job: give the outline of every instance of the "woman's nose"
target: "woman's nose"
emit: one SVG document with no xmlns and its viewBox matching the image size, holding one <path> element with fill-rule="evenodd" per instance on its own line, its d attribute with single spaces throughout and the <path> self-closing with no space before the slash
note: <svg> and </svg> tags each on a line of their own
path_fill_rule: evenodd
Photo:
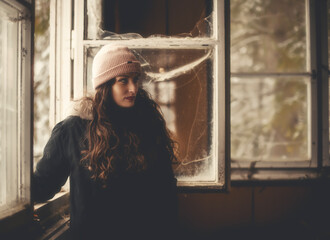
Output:
<svg viewBox="0 0 330 240">
<path fill-rule="evenodd" d="M 130 79 L 129 82 L 129 86 L 128 84 L 129 90 L 129 92 L 136 94 L 138 87 L 137 83 L 135 83 L 133 79 Z"/>
</svg>

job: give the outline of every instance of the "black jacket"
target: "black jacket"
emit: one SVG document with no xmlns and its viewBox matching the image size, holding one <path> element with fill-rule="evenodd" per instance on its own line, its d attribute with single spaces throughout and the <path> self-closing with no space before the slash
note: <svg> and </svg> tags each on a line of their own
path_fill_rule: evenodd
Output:
<svg viewBox="0 0 330 240">
<path fill-rule="evenodd" d="M 177 215 L 177 206 L 176 183 L 171 166 L 166 163 L 143 173 L 125 173 L 115 176 L 110 176 L 106 188 L 96 181 L 92 180 L 89 171 L 81 163 L 81 151 L 84 147 L 84 138 L 88 120 L 75 116 L 71 116 L 56 125 L 44 150 L 43 158 L 38 162 L 37 167 L 32 179 L 32 195 L 35 201 L 44 201 L 53 197 L 70 176 L 70 209 L 71 215 L 70 222 L 73 239 L 132 239 L 141 237 L 151 239 L 170 238 L 176 225 Z"/>
</svg>

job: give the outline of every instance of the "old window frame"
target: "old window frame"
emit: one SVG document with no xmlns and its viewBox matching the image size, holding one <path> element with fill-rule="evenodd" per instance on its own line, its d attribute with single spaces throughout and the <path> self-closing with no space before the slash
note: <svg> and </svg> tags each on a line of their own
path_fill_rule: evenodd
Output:
<svg viewBox="0 0 330 240">
<path fill-rule="evenodd" d="M 6 205 L 6 209 L 1 209 L 0 220 L 0 235 L 4 234 L 25 223 L 29 222 L 32 218 L 32 207 L 30 191 L 30 181 L 32 165 L 32 116 L 32 76 L 33 38 L 33 8 L 34 4 L 23 1 L 13 0 L 15 1 L 2 0 L 1 4 L 6 6 L 18 16 L 9 20 L 16 22 L 18 26 L 17 33 L 17 78 L 13 80 L 17 81 L 17 115 L 18 123 L 17 128 L 18 136 L 17 161 L 18 187 L 19 191 L 17 194 L 18 200 L 10 204 Z"/>
<path fill-rule="evenodd" d="M 85 46 L 100 46 L 111 42 L 111 40 L 84 40 L 84 16 L 85 0 L 73 0 L 68 2 L 60 1 L 51 1 L 51 9 L 53 9 L 56 23 L 54 29 L 51 29 L 51 46 L 50 63 L 51 97 L 50 116 L 52 125 L 69 115 L 74 100 L 79 99 L 83 96 L 85 90 L 82 80 L 84 76 L 83 68 L 87 66 L 84 57 Z M 213 83 L 216 87 L 214 103 L 214 107 L 216 113 L 215 128 L 214 134 L 216 134 L 215 143 L 216 155 L 215 160 L 219 166 L 216 174 L 217 178 L 215 182 L 179 182 L 179 186 L 189 188 L 199 186 L 214 189 L 225 189 L 229 178 L 229 118 L 229 104 L 225 103 L 229 101 L 229 64 L 227 67 L 225 59 L 229 56 L 228 47 L 225 47 L 229 39 L 227 34 L 229 17 L 227 15 L 228 1 L 222 0 L 213 0 L 214 9 L 213 22 L 213 36 L 206 38 L 191 38 L 187 39 L 173 38 L 165 38 L 156 42 L 149 38 L 129 40 L 120 40 L 120 42 L 134 48 L 153 47 L 158 48 L 162 47 L 177 48 L 189 48 L 202 47 L 205 45 L 213 46 L 216 52 L 214 61 L 218 64 L 214 73 L 217 80 Z"/>
<path fill-rule="evenodd" d="M 328 146 L 328 95 L 325 89 L 328 89 L 328 80 L 321 72 L 320 67 L 325 61 L 319 53 L 321 49 L 327 49 L 324 39 L 327 31 L 324 21 L 326 14 L 326 1 L 306 0 L 306 31 L 308 52 L 307 57 L 310 66 L 308 70 L 302 73 L 279 74 L 280 75 L 310 77 L 309 105 L 310 131 L 310 150 L 311 161 L 301 161 L 278 163 L 273 164 L 258 162 L 245 164 L 230 162 L 230 126 L 230 104 L 229 96 L 222 92 L 224 88 L 229 93 L 229 57 L 230 53 L 229 40 L 229 17 L 230 13 L 229 0 L 214 0 L 215 11 L 217 22 L 218 27 L 214 28 L 218 39 L 204 40 L 206 44 L 217 44 L 225 47 L 218 49 L 217 57 L 224 61 L 217 69 L 217 86 L 218 96 L 225 94 L 222 100 L 218 102 L 218 134 L 225 134 L 218 141 L 218 151 L 226 159 L 224 165 L 225 179 L 234 181 L 275 180 L 293 180 L 319 177 L 323 167 L 330 166 Z M 83 40 L 84 0 L 73 0 L 66 3 L 59 1 L 53 1 L 56 10 L 56 29 L 52 30 L 55 37 L 51 38 L 52 51 L 51 58 L 51 76 L 52 92 L 51 117 L 54 123 L 61 120 L 67 115 L 73 100 L 82 97 L 85 90 L 81 82 L 84 77 L 84 73 L 81 69 L 85 66 L 84 53 L 84 46 L 88 44 L 92 46 L 99 46 L 110 42 L 110 40 Z M 164 39 L 164 44 L 172 44 L 196 46 L 201 39 L 171 39 Z M 125 40 L 121 42 L 131 46 L 140 47 L 145 44 L 145 39 L 136 39 L 133 43 Z M 203 185 L 194 183 L 180 185 L 180 186 L 196 188 L 201 187 L 211 187 L 207 184 Z M 274 75 L 278 76 L 278 73 L 263 74 L 257 76 L 269 76 Z M 243 76 L 239 73 L 232 73 L 231 76 Z M 317 45 L 322 37 L 322 45 Z M 223 116 L 226 116 L 224 121 L 220 120 Z M 321 14 L 323 21 L 320 20 Z M 218 74 L 222 71 L 223 75 Z"/>
<path fill-rule="evenodd" d="M 296 180 L 317 178 L 323 176 L 326 169 L 329 165 L 329 131 L 328 102 L 328 75 L 324 73 L 322 66 L 328 66 L 327 59 L 327 23 L 326 25 L 327 8 L 326 1 L 309 0 L 305 0 L 306 8 L 306 38 L 307 44 L 306 48 L 307 52 L 307 71 L 303 73 L 251 73 L 247 74 L 241 73 L 231 73 L 231 77 L 239 76 L 242 77 L 256 76 L 260 77 L 279 76 L 295 76 L 310 77 L 309 89 L 308 116 L 310 120 L 309 144 L 310 148 L 310 160 L 286 162 L 276 162 L 270 163 L 259 161 L 244 162 L 237 159 L 231 162 L 232 177 L 230 178 L 234 181 L 284 180 Z"/>
</svg>

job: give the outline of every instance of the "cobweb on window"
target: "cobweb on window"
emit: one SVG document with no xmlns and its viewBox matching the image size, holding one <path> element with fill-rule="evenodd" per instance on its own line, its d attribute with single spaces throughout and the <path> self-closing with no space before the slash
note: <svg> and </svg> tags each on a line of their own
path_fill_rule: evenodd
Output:
<svg viewBox="0 0 330 240">
<path fill-rule="evenodd" d="M 179 162 L 174 168 L 177 176 L 182 180 L 192 181 L 193 180 L 205 181 L 210 180 L 211 175 L 215 181 L 215 170 L 212 146 L 213 140 L 213 112 L 212 104 L 213 98 L 212 84 L 213 80 L 212 69 L 213 50 L 209 47 L 202 50 L 193 49 L 165 51 L 164 56 L 165 56 L 167 68 L 166 68 L 151 56 L 162 56 L 158 49 L 153 49 L 148 51 L 136 50 L 134 51 L 142 63 L 144 71 L 144 88 L 148 90 L 161 107 L 168 126 L 178 143 L 179 151 Z M 188 56 L 185 60 L 183 56 Z"/>
</svg>

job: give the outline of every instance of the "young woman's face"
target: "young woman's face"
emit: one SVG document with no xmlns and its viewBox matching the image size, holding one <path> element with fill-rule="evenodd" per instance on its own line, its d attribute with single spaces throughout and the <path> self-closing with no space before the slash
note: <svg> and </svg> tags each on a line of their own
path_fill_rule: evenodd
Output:
<svg viewBox="0 0 330 240">
<path fill-rule="evenodd" d="M 135 73 L 129 73 L 115 77 L 115 82 L 112 87 L 112 94 L 114 101 L 118 106 L 126 108 L 129 108 L 134 106 L 136 96 L 139 86 L 139 74 Z"/>
</svg>

